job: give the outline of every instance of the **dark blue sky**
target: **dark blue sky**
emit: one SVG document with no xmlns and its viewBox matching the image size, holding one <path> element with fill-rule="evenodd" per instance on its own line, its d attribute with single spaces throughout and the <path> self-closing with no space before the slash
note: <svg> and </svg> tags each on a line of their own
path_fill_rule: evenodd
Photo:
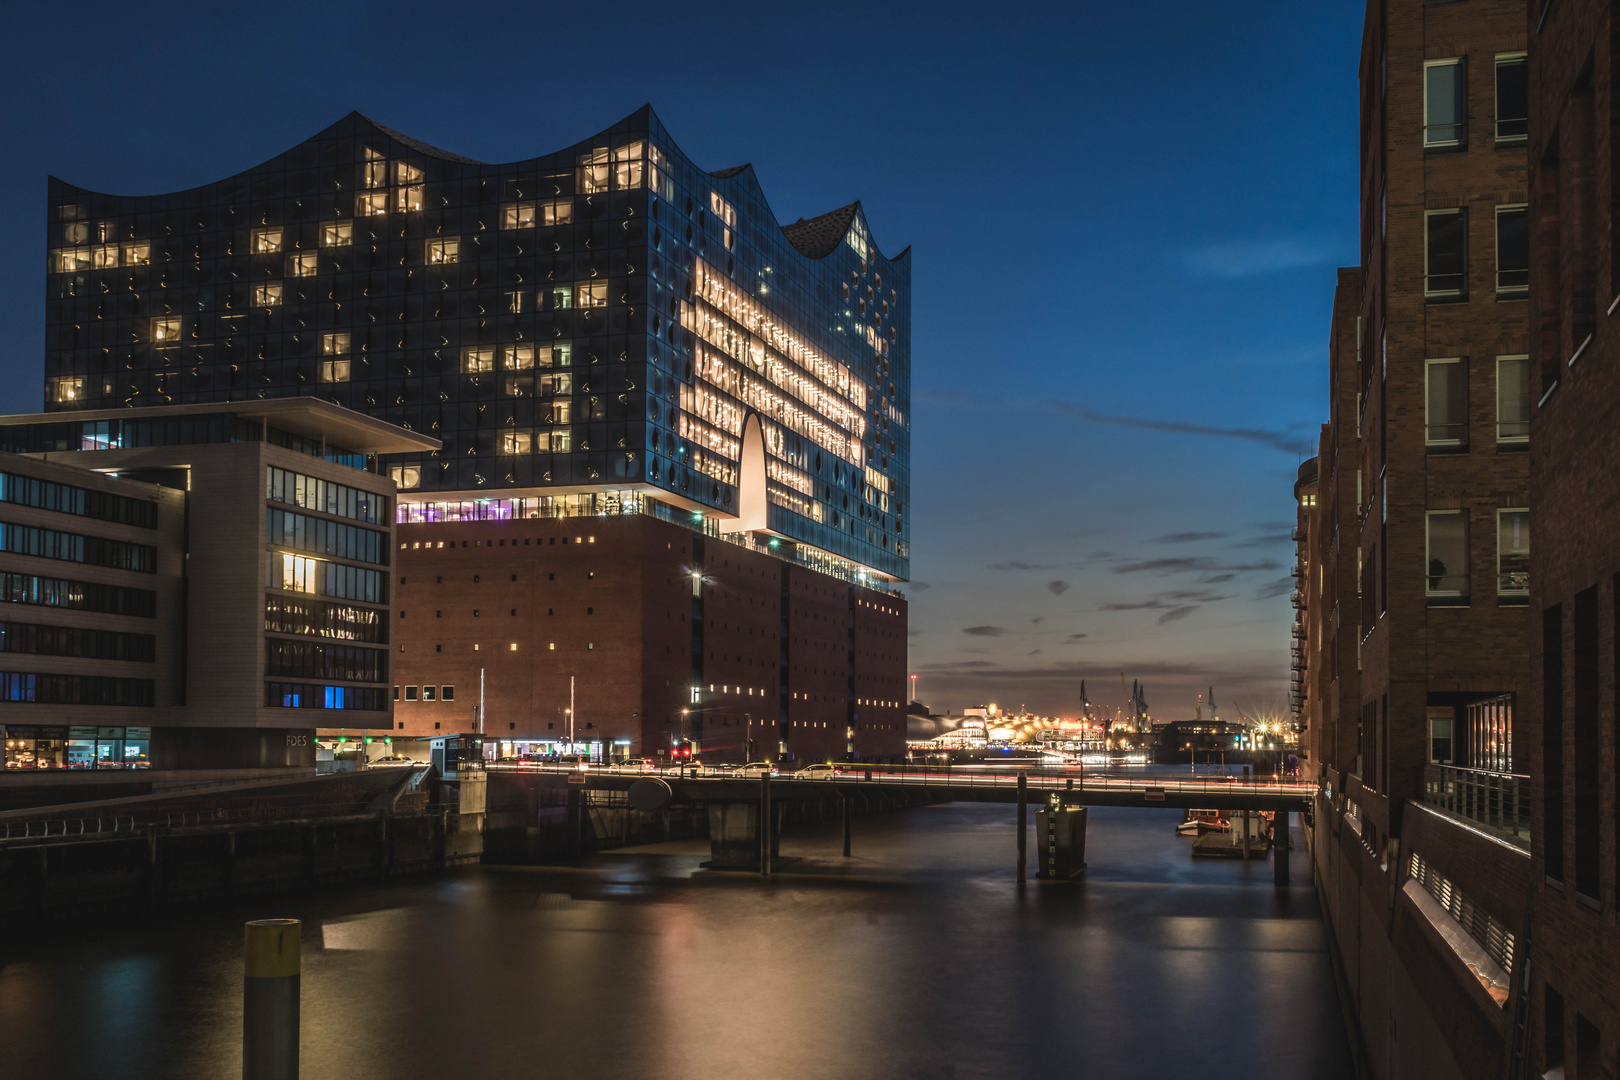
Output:
<svg viewBox="0 0 1620 1080">
<path fill-rule="evenodd" d="M 0 323 L 7 327 L 0 410 L 35 411 L 40 404 L 46 174 L 99 190 L 138 194 L 190 187 L 259 163 L 355 109 L 425 141 L 488 162 L 536 156 L 597 132 L 649 100 L 688 155 L 709 169 L 752 161 L 780 219 L 812 215 L 860 198 L 883 251 L 913 247 L 914 347 L 912 665 L 923 701 L 954 709 L 984 701 L 1074 713 L 1082 675 L 1095 701 L 1112 701 L 1120 672 L 1144 679 L 1159 717 L 1191 713 L 1194 693 L 1213 681 L 1220 704 L 1280 708 L 1286 681 L 1292 473 L 1326 411 L 1326 340 L 1334 266 L 1356 261 L 1356 73 L 1362 6 L 1356 3 L 957 5 L 330 3 L 20 6 L 7 14 L 0 178 Z"/>
</svg>

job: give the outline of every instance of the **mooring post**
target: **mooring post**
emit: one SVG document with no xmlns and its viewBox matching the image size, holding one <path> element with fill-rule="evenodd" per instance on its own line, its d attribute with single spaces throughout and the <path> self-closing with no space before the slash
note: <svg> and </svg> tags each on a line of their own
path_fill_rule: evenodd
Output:
<svg viewBox="0 0 1620 1080">
<path fill-rule="evenodd" d="M 1242 845 L 1243 859 L 1248 860 L 1250 852 L 1250 812 L 1246 806 L 1242 812 Z"/>
<path fill-rule="evenodd" d="M 849 796 L 845 794 L 840 794 L 840 802 L 843 832 L 843 857 L 851 857 L 851 820 L 852 816 Z"/>
<path fill-rule="evenodd" d="M 296 1080 L 299 1075 L 300 945 L 301 923 L 293 918 L 248 921 L 245 926 L 243 1024 L 243 1080 Z"/>
<path fill-rule="evenodd" d="M 1289 886 L 1290 870 L 1289 864 L 1290 846 L 1289 810 L 1281 809 L 1276 812 L 1273 828 L 1274 886 L 1284 888 Z"/>
<path fill-rule="evenodd" d="M 1017 815 L 1017 865 L 1016 880 L 1020 885 L 1026 882 L 1027 823 L 1027 772 L 1021 770 L 1018 774 L 1017 783 L 1016 811 Z"/>
</svg>

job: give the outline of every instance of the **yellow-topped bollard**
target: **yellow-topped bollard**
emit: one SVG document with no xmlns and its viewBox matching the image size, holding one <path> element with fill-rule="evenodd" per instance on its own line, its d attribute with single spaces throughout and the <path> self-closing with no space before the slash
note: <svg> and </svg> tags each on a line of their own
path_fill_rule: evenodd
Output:
<svg viewBox="0 0 1620 1080">
<path fill-rule="evenodd" d="M 245 923 L 244 959 L 245 963 L 243 1024 L 243 1080 L 296 1080 L 299 1074 L 300 945 L 301 923 L 294 919 L 264 919 Z"/>
</svg>

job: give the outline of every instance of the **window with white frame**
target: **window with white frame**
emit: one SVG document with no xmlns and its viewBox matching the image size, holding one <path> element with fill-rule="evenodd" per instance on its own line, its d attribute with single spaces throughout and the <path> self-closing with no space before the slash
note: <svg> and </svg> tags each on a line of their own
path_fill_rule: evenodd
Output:
<svg viewBox="0 0 1620 1080">
<path fill-rule="evenodd" d="M 1515 598 L 1528 598 L 1530 565 L 1529 546 L 1529 512 L 1527 508 L 1501 508 L 1497 514 L 1497 590 L 1500 597 Z"/>
<path fill-rule="evenodd" d="M 1425 364 L 1425 439 L 1427 447 L 1452 449 L 1465 448 L 1468 444 L 1468 420 L 1467 363 L 1465 358 L 1428 359 Z"/>
<path fill-rule="evenodd" d="M 1528 214 L 1527 205 L 1500 205 L 1496 209 L 1496 290 L 1499 297 L 1525 297 L 1528 292 L 1529 259 Z"/>
<path fill-rule="evenodd" d="M 1521 142 L 1526 139 L 1528 130 L 1528 81 L 1527 54 L 1523 52 L 1497 54 L 1495 62 L 1496 141 L 1501 142 Z"/>
<path fill-rule="evenodd" d="M 1465 209 L 1457 208 L 1425 211 L 1425 298 L 1442 300 L 1461 298 L 1466 295 L 1467 222 Z"/>
<path fill-rule="evenodd" d="M 1428 148 L 1462 147 L 1466 141 L 1466 68 L 1461 57 L 1426 62 L 1424 66 L 1424 145 Z"/>
<path fill-rule="evenodd" d="M 1468 519 L 1466 510 L 1428 511 L 1426 517 L 1425 578 L 1426 594 L 1430 599 L 1447 600 L 1466 600 L 1469 592 L 1468 553 Z"/>
<path fill-rule="evenodd" d="M 1529 436 L 1530 406 L 1530 368 L 1528 355 L 1512 355 L 1497 357 L 1496 383 L 1497 420 L 1496 424 L 1497 440 L 1499 444 L 1526 443 Z"/>
</svg>

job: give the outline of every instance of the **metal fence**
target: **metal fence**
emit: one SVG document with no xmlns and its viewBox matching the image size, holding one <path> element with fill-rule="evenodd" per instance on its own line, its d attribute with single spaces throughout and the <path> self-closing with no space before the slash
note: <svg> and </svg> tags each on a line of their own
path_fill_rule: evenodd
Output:
<svg viewBox="0 0 1620 1080">
<path fill-rule="evenodd" d="M 1423 801 L 1449 813 L 1485 826 L 1503 838 L 1526 848 L 1530 847 L 1530 809 L 1526 787 L 1528 776 L 1443 765 L 1431 764 L 1425 768 Z"/>
</svg>

